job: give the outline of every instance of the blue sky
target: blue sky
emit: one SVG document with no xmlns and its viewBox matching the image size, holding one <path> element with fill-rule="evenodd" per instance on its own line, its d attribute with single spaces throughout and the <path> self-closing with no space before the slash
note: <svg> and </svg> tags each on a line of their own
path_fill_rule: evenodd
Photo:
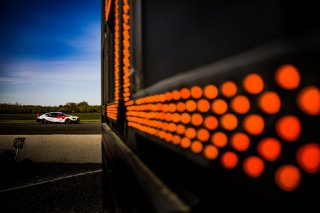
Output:
<svg viewBox="0 0 320 213">
<path fill-rule="evenodd" d="M 77 102 L 86 101 L 90 104 L 96 105 L 100 104 L 100 39 L 101 0 L 35 0 L 0 0 L 0 25 L 1 29 L 0 38 L 0 103 L 15 103 L 41 105 L 59 105 L 68 102 Z"/>
</svg>

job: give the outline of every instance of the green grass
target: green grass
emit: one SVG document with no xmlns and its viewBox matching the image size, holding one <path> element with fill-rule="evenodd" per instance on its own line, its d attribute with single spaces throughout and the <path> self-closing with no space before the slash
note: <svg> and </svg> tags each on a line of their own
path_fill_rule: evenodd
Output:
<svg viewBox="0 0 320 213">
<path fill-rule="evenodd" d="M 35 121 L 36 119 L 36 115 L 34 114 L 0 114 L 0 121 L 10 121 L 14 122 L 25 121 Z M 80 122 L 83 121 L 88 122 L 93 121 L 100 121 L 101 119 L 101 114 L 99 113 L 69 113 L 80 117 Z"/>
</svg>

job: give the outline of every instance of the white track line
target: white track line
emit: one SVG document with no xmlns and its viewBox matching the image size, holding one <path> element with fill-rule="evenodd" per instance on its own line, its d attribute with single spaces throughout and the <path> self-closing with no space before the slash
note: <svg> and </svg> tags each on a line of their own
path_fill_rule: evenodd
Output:
<svg viewBox="0 0 320 213">
<path fill-rule="evenodd" d="M 73 175 L 72 175 L 61 177 L 54 179 L 40 182 L 31 184 L 29 184 L 17 187 L 1 190 L 0 193 L 12 191 L 25 188 L 31 187 L 48 183 L 58 181 L 75 177 L 91 174 L 102 172 L 102 169 L 98 170 L 96 170 L 88 172 L 80 173 Z"/>
</svg>

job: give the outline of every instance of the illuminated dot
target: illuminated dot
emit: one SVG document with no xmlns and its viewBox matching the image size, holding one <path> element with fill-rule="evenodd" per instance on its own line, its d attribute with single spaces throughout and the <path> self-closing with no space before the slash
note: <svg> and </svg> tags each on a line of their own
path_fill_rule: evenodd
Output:
<svg viewBox="0 0 320 213">
<path fill-rule="evenodd" d="M 177 131 L 176 130 L 176 125 L 174 123 L 170 123 L 168 126 L 168 130 L 171 132 Z"/>
<path fill-rule="evenodd" d="M 182 147 L 186 149 L 190 147 L 191 146 L 191 142 L 189 138 L 183 138 L 181 141 L 181 145 L 180 143 L 181 147 Z"/>
<path fill-rule="evenodd" d="M 174 135 L 173 138 L 172 142 L 173 140 L 173 144 L 177 144 L 176 145 L 181 143 L 181 137 L 177 135 Z"/>
<path fill-rule="evenodd" d="M 246 117 L 243 122 L 243 127 L 249 134 L 254 135 L 258 135 L 262 133 L 264 129 L 264 121 L 262 117 L 258 115 L 254 114 L 253 114 Z"/>
<path fill-rule="evenodd" d="M 177 127 L 177 128 L 176 132 L 181 135 L 182 134 L 186 133 L 185 132 L 185 126 L 181 124 L 180 123 Z"/>
<path fill-rule="evenodd" d="M 221 164 L 227 169 L 233 169 L 237 166 L 238 162 L 238 156 L 234 153 L 229 151 L 227 152 L 226 152 L 222 155 L 220 161 L 221 159 Z"/>
<path fill-rule="evenodd" d="M 248 112 L 250 108 L 250 103 L 248 98 L 244 96 L 240 95 L 235 97 L 234 97 L 231 102 L 231 107 L 233 111 L 239 114 L 244 114 Z"/>
<path fill-rule="evenodd" d="M 226 97 L 234 97 L 232 96 L 236 95 L 237 91 L 237 87 L 236 87 L 235 83 L 232 82 L 232 81 L 228 81 L 224 83 L 221 86 L 221 90 L 222 94 Z"/>
<path fill-rule="evenodd" d="M 170 133 L 166 133 L 165 139 L 167 142 L 171 142 L 173 138 L 172 134 Z"/>
<path fill-rule="evenodd" d="M 309 173 L 315 173 L 319 172 L 320 168 L 320 146 L 319 144 L 315 144 L 312 143 L 308 144 L 307 144 L 299 148 L 296 157 L 298 163 L 304 171 L 308 172 Z"/>
<path fill-rule="evenodd" d="M 191 112 L 195 111 L 197 106 L 195 101 L 192 100 L 188 100 L 186 103 L 186 107 L 187 111 Z"/>
<path fill-rule="evenodd" d="M 297 101 L 298 103 L 299 108 L 305 113 L 311 115 L 319 115 L 320 113 L 320 92 L 318 88 L 314 86 L 309 86 L 305 88 L 299 93 Z"/>
<path fill-rule="evenodd" d="M 202 97 L 203 92 L 202 91 L 201 87 L 197 86 L 195 86 L 191 88 L 191 96 L 196 99 L 200 99 L 198 98 Z"/>
<path fill-rule="evenodd" d="M 227 110 L 228 106 L 227 108 L 227 104 L 224 100 L 220 99 L 215 100 L 212 104 L 212 108 L 211 108 L 213 112 L 220 115 L 220 114 L 224 114 Z"/>
<path fill-rule="evenodd" d="M 299 170 L 299 169 L 292 165 L 284 165 L 277 170 L 275 174 L 275 180 L 277 184 L 282 190 L 292 192 L 290 191 L 294 191 L 299 185 L 301 180 L 301 174 Z"/>
<path fill-rule="evenodd" d="M 185 134 L 185 136 L 191 139 L 195 138 L 196 137 L 196 133 L 195 129 L 191 128 L 187 128 Z"/>
<path fill-rule="evenodd" d="M 200 141 L 204 142 L 209 140 L 210 135 L 208 131 L 209 130 L 203 129 L 199 129 L 197 132 L 197 137 Z"/>
<path fill-rule="evenodd" d="M 217 158 L 219 153 L 218 149 L 214 146 L 213 145 L 209 145 L 205 147 L 204 151 L 204 155 L 207 159 L 212 160 L 216 159 Z"/>
<path fill-rule="evenodd" d="M 196 126 L 198 126 L 202 124 L 203 120 L 203 118 L 201 114 L 197 113 L 196 113 L 192 115 L 191 118 L 191 123 Z"/>
<path fill-rule="evenodd" d="M 172 93 L 173 99 L 175 100 L 179 100 L 181 96 L 179 91 L 178 90 L 174 90 Z"/>
<path fill-rule="evenodd" d="M 173 97 L 172 98 L 172 93 L 168 92 L 166 94 L 165 92 L 166 100 L 167 101 L 171 101 Z"/>
<path fill-rule="evenodd" d="M 283 65 L 276 71 L 275 75 L 275 79 L 278 85 L 283 88 L 289 90 L 294 89 L 298 87 L 300 82 L 300 76 L 299 72 L 296 67 L 295 67 L 292 65 Z"/>
<path fill-rule="evenodd" d="M 164 131 L 160 131 L 159 136 L 161 139 L 164 139 L 166 135 L 166 132 Z"/>
<path fill-rule="evenodd" d="M 167 121 L 171 121 L 172 115 L 173 114 L 167 113 L 165 115 L 165 120 Z"/>
<path fill-rule="evenodd" d="M 281 145 L 279 141 L 277 139 L 273 138 L 265 138 L 259 143 L 257 149 L 258 149 L 258 153 L 266 160 L 271 161 L 275 161 L 280 156 L 281 152 Z"/>
<path fill-rule="evenodd" d="M 191 120 L 191 116 L 187 113 L 182 113 L 181 116 L 181 122 L 185 124 L 189 123 Z"/>
<path fill-rule="evenodd" d="M 248 93 L 252 94 L 256 94 L 260 93 L 263 89 L 264 88 L 264 84 L 263 80 L 259 74 L 253 73 L 254 74 L 250 74 L 244 78 L 243 83 L 243 87 Z"/>
<path fill-rule="evenodd" d="M 186 108 L 184 103 L 180 102 L 177 104 L 177 109 L 180 113 L 181 112 L 185 111 Z"/>
<path fill-rule="evenodd" d="M 239 132 L 234 134 L 233 134 L 231 138 L 231 144 L 234 149 L 241 152 L 246 151 L 249 147 L 250 143 L 250 139 L 246 134 Z"/>
<path fill-rule="evenodd" d="M 191 146 L 191 150 L 195 153 L 200 153 L 202 151 L 203 147 L 202 143 L 198 141 L 194 141 Z"/>
<path fill-rule="evenodd" d="M 211 142 L 218 147 L 221 148 L 225 146 L 226 146 L 228 138 L 227 140 L 227 138 L 226 134 L 225 134 L 222 132 L 216 132 L 212 135 L 211 140 Z"/>
<path fill-rule="evenodd" d="M 263 173 L 264 169 L 264 163 L 259 157 L 253 156 L 249 156 L 251 157 L 246 158 L 243 163 L 243 168 L 245 173 L 249 176 L 254 178 L 258 177 Z"/>
<path fill-rule="evenodd" d="M 176 113 L 174 113 L 172 117 L 172 121 L 176 123 L 180 122 L 181 119 L 180 114 Z"/>
<path fill-rule="evenodd" d="M 198 111 L 203 113 L 208 112 L 210 108 L 210 104 L 209 101 L 206 100 L 206 99 L 202 99 L 197 102 L 197 107 Z"/>
<path fill-rule="evenodd" d="M 291 115 L 287 115 L 279 119 L 276 124 L 276 131 L 279 136 L 285 140 L 291 142 L 297 140 L 300 135 L 301 131 L 301 125 L 299 119 L 295 116 Z"/>
<path fill-rule="evenodd" d="M 262 94 L 259 99 L 259 106 L 262 111 L 268 114 L 274 114 L 278 112 L 279 112 L 281 105 L 281 101 L 279 96 L 276 92 L 270 91 L 269 91 Z"/>
<path fill-rule="evenodd" d="M 189 89 L 185 88 L 182 88 L 180 91 L 181 97 L 184 99 L 189 99 L 191 94 Z"/>
<path fill-rule="evenodd" d="M 218 121 L 216 117 L 212 116 L 209 116 L 205 118 L 204 125 L 207 129 L 212 130 L 216 129 L 218 125 Z"/>
<path fill-rule="evenodd" d="M 209 99 L 214 99 L 218 94 L 218 88 L 217 90 L 216 86 L 212 85 L 207 85 L 204 89 L 204 96 Z"/>
<path fill-rule="evenodd" d="M 230 113 L 223 115 L 220 119 L 221 126 L 225 129 L 228 130 L 233 130 L 237 127 L 238 123 L 238 120 L 236 116 Z"/>
<path fill-rule="evenodd" d="M 172 103 L 172 104 L 169 105 L 169 111 L 171 112 L 175 112 L 176 110 L 176 105 Z"/>
</svg>

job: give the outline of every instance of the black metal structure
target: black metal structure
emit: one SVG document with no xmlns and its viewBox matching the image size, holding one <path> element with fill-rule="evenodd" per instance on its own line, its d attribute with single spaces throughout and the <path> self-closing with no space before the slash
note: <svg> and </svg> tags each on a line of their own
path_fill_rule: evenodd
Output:
<svg viewBox="0 0 320 213">
<path fill-rule="evenodd" d="M 104 189 L 104 208 L 106 212 L 196 212 L 213 211 L 219 205 L 225 209 L 232 208 L 224 205 L 219 201 L 245 201 L 243 207 L 248 208 L 251 200 L 267 200 L 281 203 L 286 200 L 319 200 L 320 184 L 320 147 L 319 122 L 320 104 L 319 85 L 320 79 L 318 59 L 320 52 L 320 18 L 315 5 L 285 1 L 258 1 L 248 0 L 239 2 L 225 1 L 137 0 L 102 0 L 102 76 L 103 134 L 102 145 Z"/>
</svg>

